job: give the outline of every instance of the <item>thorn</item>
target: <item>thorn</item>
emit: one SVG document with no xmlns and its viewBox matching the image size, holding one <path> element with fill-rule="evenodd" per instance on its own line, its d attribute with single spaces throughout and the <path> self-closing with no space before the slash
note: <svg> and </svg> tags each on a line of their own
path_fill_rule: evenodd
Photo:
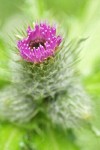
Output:
<svg viewBox="0 0 100 150">
<path fill-rule="evenodd" d="M 15 37 L 19 38 L 17 39 L 21 39 L 24 38 L 20 35 L 15 35 Z"/>
</svg>

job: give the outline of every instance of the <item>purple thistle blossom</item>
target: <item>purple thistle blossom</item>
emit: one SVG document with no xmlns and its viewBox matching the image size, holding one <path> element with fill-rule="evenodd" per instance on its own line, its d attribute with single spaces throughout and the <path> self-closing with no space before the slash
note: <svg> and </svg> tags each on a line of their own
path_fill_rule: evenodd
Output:
<svg viewBox="0 0 100 150">
<path fill-rule="evenodd" d="M 19 40 L 17 44 L 21 57 L 25 60 L 29 62 L 38 63 L 42 62 L 48 58 L 52 56 L 54 56 L 54 54 L 57 49 L 57 48 L 60 44 L 62 40 L 60 36 L 56 36 L 56 29 L 55 27 L 51 27 L 45 23 L 41 23 L 38 25 L 39 24 L 35 24 L 35 28 L 32 30 L 29 25 L 27 31 L 27 37 L 21 40 Z"/>
</svg>

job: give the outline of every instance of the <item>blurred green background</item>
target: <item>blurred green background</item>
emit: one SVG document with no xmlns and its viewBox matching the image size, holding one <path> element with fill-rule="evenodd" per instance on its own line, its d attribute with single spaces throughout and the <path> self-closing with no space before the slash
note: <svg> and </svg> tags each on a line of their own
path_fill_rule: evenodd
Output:
<svg viewBox="0 0 100 150">
<path fill-rule="evenodd" d="M 81 52 L 79 56 L 81 60 L 78 65 L 78 68 L 81 75 L 82 81 L 93 102 L 94 112 L 92 120 L 93 129 L 83 128 L 75 132 L 77 138 L 76 143 L 72 144 L 70 140 L 66 140 L 66 136 L 54 131 L 50 132 L 45 131 L 44 139 L 41 143 L 41 137 L 35 137 L 35 143 L 37 143 L 39 150 L 66 150 L 66 146 L 68 150 L 100 150 L 100 137 L 99 139 L 100 131 L 100 0 L 32 0 L 0 0 L 0 90 L 7 84 L 9 84 L 10 77 L 10 73 L 8 65 L 9 48 L 7 46 L 8 39 L 8 35 L 12 35 L 15 28 L 20 26 L 23 22 L 27 22 L 29 14 L 32 13 L 32 19 L 30 16 L 30 20 L 34 20 L 43 17 L 44 14 L 45 18 L 49 13 L 62 24 L 64 29 L 68 32 L 69 39 L 80 38 L 86 38 L 87 40 L 83 43 Z M 13 125 L 1 123 L 0 126 L 0 150 L 20 150 L 20 145 L 24 145 L 21 142 L 25 133 L 24 129 L 17 127 Z M 22 150 L 32 150 L 26 147 Z M 33 138 L 31 138 L 32 143 Z M 59 139 L 59 135 L 61 136 Z"/>
</svg>

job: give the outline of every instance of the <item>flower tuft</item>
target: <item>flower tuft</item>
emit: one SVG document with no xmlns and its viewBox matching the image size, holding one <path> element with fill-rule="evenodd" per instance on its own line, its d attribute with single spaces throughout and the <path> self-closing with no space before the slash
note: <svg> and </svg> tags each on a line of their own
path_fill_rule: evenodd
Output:
<svg viewBox="0 0 100 150">
<path fill-rule="evenodd" d="M 33 29 L 31 29 L 30 25 L 27 30 L 27 37 L 22 39 L 17 42 L 17 46 L 19 50 L 21 57 L 25 60 L 29 62 L 38 63 L 42 62 L 49 58 L 50 57 L 54 56 L 55 52 L 62 41 L 62 40 L 61 36 L 58 35 L 57 37 L 56 32 L 56 28 L 54 26 L 52 27 L 48 25 L 45 23 L 41 23 L 39 24 L 35 24 L 35 28 Z"/>
</svg>

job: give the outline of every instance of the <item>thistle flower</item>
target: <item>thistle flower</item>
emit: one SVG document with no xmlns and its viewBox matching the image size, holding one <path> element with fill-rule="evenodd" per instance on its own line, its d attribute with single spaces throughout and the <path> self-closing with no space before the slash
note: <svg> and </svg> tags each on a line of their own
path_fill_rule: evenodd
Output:
<svg viewBox="0 0 100 150">
<path fill-rule="evenodd" d="M 20 59 L 18 55 L 14 54 L 13 59 L 13 61 L 11 61 L 12 77 L 13 82 L 17 84 L 18 90 L 22 92 L 22 94 L 26 94 L 33 96 L 33 99 L 36 100 L 40 101 L 45 98 L 50 96 L 54 96 L 57 92 L 61 91 L 68 87 L 72 81 L 73 76 L 74 72 L 73 63 L 74 65 L 74 51 L 71 46 L 72 45 L 67 39 L 66 42 L 63 42 L 61 36 L 57 35 L 56 31 L 57 29 L 53 26 L 48 25 L 45 23 L 36 24 L 34 29 L 32 31 L 31 27 L 28 27 L 27 32 L 27 36 L 28 37 L 22 38 L 17 32 L 16 36 L 17 34 L 20 39 L 21 40 L 17 41 L 17 46 L 20 54 L 23 60 L 21 64 L 20 61 L 15 61 L 18 56 L 18 60 Z M 23 28 L 22 32 L 20 30 L 19 33 L 25 33 L 26 33 Z M 49 59 L 48 58 L 52 57 L 54 59 Z M 27 62 L 31 62 L 32 63 L 27 63 Z M 24 34 L 23 37 L 25 36 Z M 64 34 L 63 37 L 64 39 Z M 47 60 L 49 61 L 44 61 Z M 43 62 L 45 63 L 40 63 Z"/>
<path fill-rule="evenodd" d="M 49 118 L 53 124 L 58 124 L 62 127 L 67 128 L 75 126 L 80 123 L 80 121 L 88 117 L 90 113 L 90 109 L 89 105 L 88 100 L 85 96 L 84 90 L 80 90 L 81 86 L 77 89 L 76 85 L 80 84 L 80 81 L 77 82 L 76 72 L 75 65 L 74 65 L 77 59 L 78 50 L 76 44 L 73 43 L 67 40 L 60 46 L 62 39 L 56 32 L 56 27 L 51 27 L 45 23 L 41 23 L 39 24 L 35 24 L 35 28 L 31 30 L 31 27 L 28 27 L 27 32 L 27 37 L 23 38 L 21 37 L 17 44 L 18 49 L 21 56 L 23 60 L 20 64 L 19 56 L 14 53 L 13 58 L 10 62 L 12 72 L 12 76 L 14 87 L 17 92 L 15 96 L 9 93 L 15 93 L 12 91 L 13 85 L 8 93 L 4 92 L 8 97 L 0 96 L 2 97 L 0 107 L 0 117 L 4 118 L 12 122 L 16 122 L 20 123 L 29 122 L 35 116 L 42 111 L 46 116 L 46 118 Z M 53 57 L 54 55 L 54 59 L 47 59 Z M 26 63 L 30 61 L 32 63 Z M 6 112 L 10 112 L 7 115 Z M 22 33 L 24 33 L 24 29 L 23 31 Z M 26 34 L 26 29 L 25 32 Z M 49 61 L 44 61 L 47 60 Z"/>
<path fill-rule="evenodd" d="M 61 37 L 56 35 L 56 29 L 55 27 L 51 27 L 45 23 L 41 23 L 39 24 L 35 24 L 35 28 L 33 29 L 30 28 L 30 26 L 28 27 L 27 32 L 27 37 L 23 39 L 18 41 L 17 45 L 20 52 L 21 57 L 25 60 L 29 62 L 37 63 L 42 62 L 48 58 L 52 56 L 54 56 L 55 52 L 60 44 L 62 40 L 61 41 Z"/>
</svg>

